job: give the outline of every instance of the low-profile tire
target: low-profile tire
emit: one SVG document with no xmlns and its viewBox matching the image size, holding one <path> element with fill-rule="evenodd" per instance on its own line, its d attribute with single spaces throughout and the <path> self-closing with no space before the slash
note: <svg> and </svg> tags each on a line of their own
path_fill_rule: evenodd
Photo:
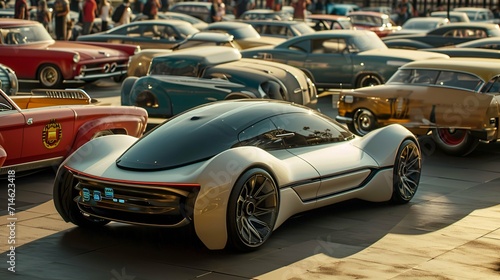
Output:
<svg viewBox="0 0 500 280">
<path fill-rule="evenodd" d="M 399 147 L 395 160 L 393 174 L 393 193 L 391 199 L 392 202 L 398 204 L 406 204 L 413 198 L 418 188 L 421 173 L 422 163 L 421 153 L 417 144 L 412 140 L 405 140 Z"/>
<path fill-rule="evenodd" d="M 235 184 L 230 196 L 228 204 L 227 223 L 229 243 L 233 249 L 240 251 L 252 251 L 262 246 L 271 235 L 275 225 L 278 213 L 279 205 L 279 199 L 278 188 L 274 180 L 270 174 L 264 170 L 257 168 L 253 168 L 241 175 Z"/>
<path fill-rule="evenodd" d="M 381 78 L 378 75 L 374 74 L 363 74 L 357 78 L 356 86 L 357 88 L 370 86 L 374 86 L 378 85 L 383 84 L 383 82 Z"/>
<path fill-rule="evenodd" d="M 472 152 L 479 144 L 479 139 L 478 139 L 470 134 L 470 131 L 466 130 L 456 129 L 434 129 L 431 134 L 433 139 L 436 144 L 441 150 L 447 154 L 455 156 L 465 156 Z"/>
<path fill-rule="evenodd" d="M 61 86 L 63 78 L 60 70 L 56 65 L 50 64 L 45 64 L 40 67 L 38 73 L 38 79 L 41 85 L 46 88 L 52 88 Z"/>
<path fill-rule="evenodd" d="M 74 177 L 72 173 L 63 167 L 61 168 L 55 182 L 55 187 L 54 191 L 58 191 L 60 193 L 58 195 L 54 194 L 54 199 L 60 199 L 59 204 L 61 209 L 58 211 L 64 211 L 64 213 L 67 217 L 70 222 L 78 226 L 86 228 L 96 228 L 101 227 L 109 223 L 109 220 L 88 216 L 83 214 L 78 207 L 77 203 L 73 200 L 79 195 L 79 191 L 75 188 L 77 181 Z"/>
<path fill-rule="evenodd" d="M 354 133 L 360 136 L 364 136 L 365 135 L 371 131 L 377 128 L 376 119 L 374 115 L 370 110 L 366 109 L 357 109 L 354 114 L 353 117 L 353 122 L 348 124 L 348 128 Z"/>
</svg>

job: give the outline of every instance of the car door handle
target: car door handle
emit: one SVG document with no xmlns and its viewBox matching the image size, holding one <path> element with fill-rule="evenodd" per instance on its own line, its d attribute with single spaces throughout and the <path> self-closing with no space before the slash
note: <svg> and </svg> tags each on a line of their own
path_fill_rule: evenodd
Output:
<svg viewBox="0 0 500 280">
<path fill-rule="evenodd" d="M 289 133 L 277 134 L 276 137 L 279 138 L 287 138 L 295 136 L 295 133 L 291 132 Z"/>
</svg>

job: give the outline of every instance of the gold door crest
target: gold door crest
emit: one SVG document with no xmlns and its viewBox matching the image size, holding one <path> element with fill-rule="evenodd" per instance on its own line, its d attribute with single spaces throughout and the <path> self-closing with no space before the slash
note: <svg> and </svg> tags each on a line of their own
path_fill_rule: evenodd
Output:
<svg viewBox="0 0 500 280">
<path fill-rule="evenodd" d="M 49 123 L 45 126 L 42 132 L 42 140 L 45 147 L 49 149 L 52 149 L 58 146 L 59 143 L 62 138 L 62 127 L 60 123 L 57 123 L 55 119 L 51 119 Z"/>
</svg>

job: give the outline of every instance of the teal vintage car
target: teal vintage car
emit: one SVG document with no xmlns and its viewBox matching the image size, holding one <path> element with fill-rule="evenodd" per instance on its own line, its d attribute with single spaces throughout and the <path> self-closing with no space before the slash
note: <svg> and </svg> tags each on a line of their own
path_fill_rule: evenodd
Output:
<svg viewBox="0 0 500 280">
<path fill-rule="evenodd" d="M 251 98 L 267 98 L 288 101 L 316 108 L 317 98 L 317 91 L 315 86 L 305 73 L 294 67 L 279 63 L 242 58 L 239 50 L 230 47 L 220 46 L 204 46 L 184 49 L 153 58 L 147 75 L 142 77 L 129 77 L 122 82 L 121 95 L 121 104 L 138 106 L 145 108 L 150 116 L 155 117 L 168 118 L 199 105 L 220 100 Z"/>
<path fill-rule="evenodd" d="M 381 84 L 385 83 L 399 67 L 411 61 L 432 58 L 444 58 L 448 56 L 442 54 L 411 50 L 389 49 L 374 32 L 366 30 L 330 30 L 307 34 L 292 38 L 274 47 L 264 47 L 254 48 L 242 51 L 242 56 L 248 58 L 255 58 L 284 63 L 302 69 L 311 78 L 318 88 L 356 88 Z"/>
</svg>

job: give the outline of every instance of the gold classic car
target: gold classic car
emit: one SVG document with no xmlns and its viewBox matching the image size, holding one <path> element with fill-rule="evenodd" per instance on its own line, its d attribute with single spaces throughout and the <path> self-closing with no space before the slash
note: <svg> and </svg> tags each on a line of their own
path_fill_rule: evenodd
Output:
<svg viewBox="0 0 500 280">
<path fill-rule="evenodd" d="M 417 135 L 431 134 L 438 147 L 449 154 L 462 156 L 472 152 L 480 140 L 488 142 L 495 141 L 500 138 L 499 127 L 500 110 L 499 106 L 500 74 L 500 64 L 498 59 L 476 58 L 450 58 L 448 59 L 435 59 L 410 62 L 399 69 L 386 84 L 377 86 L 342 91 L 339 95 L 337 120 L 346 123 L 353 132 L 359 135 L 363 135 L 376 128 L 395 123 L 401 124 Z"/>
</svg>

